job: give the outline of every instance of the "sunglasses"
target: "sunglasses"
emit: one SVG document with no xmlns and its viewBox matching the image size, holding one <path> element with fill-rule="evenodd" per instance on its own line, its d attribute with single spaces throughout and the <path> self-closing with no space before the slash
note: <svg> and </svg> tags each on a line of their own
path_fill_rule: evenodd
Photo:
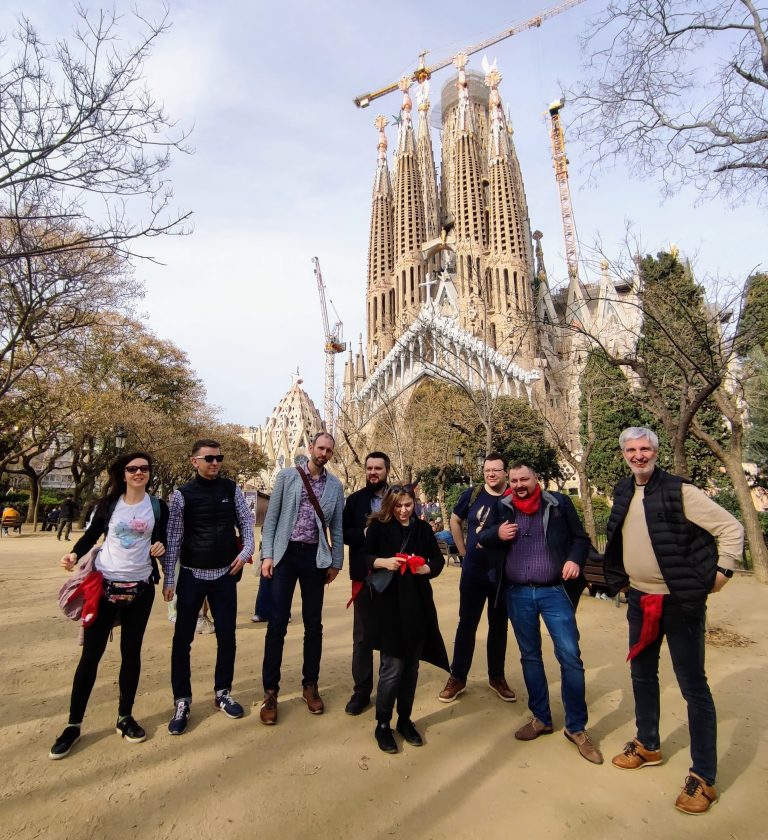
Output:
<svg viewBox="0 0 768 840">
<path fill-rule="evenodd" d="M 215 462 L 219 463 L 223 462 L 224 458 L 224 454 L 214 455 L 209 454 L 204 456 L 193 456 L 197 459 L 205 460 L 206 463 L 211 463 Z"/>
<path fill-rule="evenodd" d="M 144 474 L 148 474 L 151 469 L 149 465 L 131 465 L 125 467 L 125 471 L 130 474 L 134 474 L 138 472 Z"/>
<path fill-rule="evenodd" d="M 393 485 L 388 488 L 387 495 L 400 493 L 413 494 L 413 485 Z"/>
</svg>

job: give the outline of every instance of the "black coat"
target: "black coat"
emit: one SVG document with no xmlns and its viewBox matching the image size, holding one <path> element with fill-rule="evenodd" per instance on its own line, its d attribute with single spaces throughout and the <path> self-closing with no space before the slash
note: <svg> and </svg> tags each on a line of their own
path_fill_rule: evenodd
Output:
<svg viewBox="0 0 768 840">
<path fill-rule="evenodd" d="M 375 494 L 367 486 L 349 495 L 345 502 L 342 519 L 344 543 L 349 547 L 348 557 L 350 578 L 355 581 L 364 581 L 368 573 L 368 569 L 364 547 L 365 536 L 364 532 L 371 509 L 372 500 Z"/>
<path fill-rule="evenodd" d="M 372 598 L 370 613 L 366 628 L 366 635 L 371 647 L 391 656 L 403 658 L 420 649 L 420 659 L 449 671 L 449 662 L 444 642 L 440 632 L 430 579 L 439 575 L 445 564 L 430 525 L 422 520 L 413 520 L 407 530 L 394 519 L 384 523 L 375 519 L 368 528 L 364 548 L 368 568 L 372 569 L 375 558 L 392 557 L 401 551 L 425 557 L 430 569 L 430 575 L 414 575 L 409 570 L 402 574 L 393 571 L 385 590 L 379 593 L 366 586 L 359 598 Z"/>
</svg>

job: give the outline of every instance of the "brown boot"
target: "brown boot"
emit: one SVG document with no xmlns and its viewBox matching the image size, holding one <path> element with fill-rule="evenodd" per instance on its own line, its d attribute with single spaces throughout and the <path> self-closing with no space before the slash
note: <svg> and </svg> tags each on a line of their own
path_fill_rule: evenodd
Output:
<svg viewBox="0 0 768 840">
<path fill-rule="evenodd" d="M 324 704 L 322 699 L 319 694 L 317 683 L 312 683 L 303 687 L 303 698 L 307 705 L 310 713 L 318 715 L 324 713 Z"/>
<path fill-rule="evenodd" d="M 682 790 L 675 803 L 675 807 L 682 812 L 693 815 L 705 814 L 718 799 L 718 795 L 714 786 L 710 786 L 697 774 L 691 773 L 686 779 Z"/>
<path fill-rule="evenodd" d="M 647 750 L 636 738 L 631 741 L 626 743 L 621 753 L 613 757 L 612 764 L 620 769 L 628 769 L 630 770 L 639 769 L 645 766 L 654 766 L 662 763 L 662 755 L 660 750 Z"/>
<path fill-rule="evenodd" d="M 267 690 L 262 704 L 260 710 L 260 719 L 263 725 L 276 725 L 278 716 L 278 709 L 277 692 L 274 690 Z"/>
<path fill-rule="evenodd" d="M 489 679 L 489 686 L 504 702 L 515 702 L 517 699 L 516 694 L 513 689 L 511 689 L 504 677 L 497 679 Z"/>
<path fill-rule="evenodd" d="M 466 681 L 450 676 L 443 690 L 439 693 L 438 698 L 441 702 L 448 703 L 452 702 L 461 694 L 465 691 L 466 685 Z"/>
</svg>

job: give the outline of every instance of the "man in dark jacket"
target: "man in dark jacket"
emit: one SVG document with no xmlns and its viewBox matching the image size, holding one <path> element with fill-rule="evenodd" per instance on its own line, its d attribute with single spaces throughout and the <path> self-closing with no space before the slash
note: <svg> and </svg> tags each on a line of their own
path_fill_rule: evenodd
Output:
<svg viewBox="0 0 768 840">
<path fill-rule="evenodd" d="M 509 482 L 511 493 L 500 500 L 480 536 L 480 542 L 487 546 L 507 544 L 504 571 L 508 612 L 521 654 L 521 663 L 533 718 L 514 734 L 518 740 L 527 741 L 554 732 L 547 681 L 542 658 L 540 619 L 544 621 L 552 640 L 561 671 L 562 700 L 565 711 L 564 736 L 576 745 L 581 755 L 590 762 L 600 764 L 603 760 L 600 750 L 593 745 L 586 731 L 587 719 L 584 672 L 579 647 L 579 635 L 573 605 L 566 592 L 563 584 L 579 580 L 589 549 L 589 540 L 570 499 L 565 495 L 541 490 L 536 473 L 528 464 L 517 462 L 510 467 Z"/>
<path fill-rule="evenodd" d="M 61 505 L 59 511 L 57 533 L 57 540 L 60 540 L 63 532 L 65 541 L 69 541 L 73 522 L 77 513 L 77 506 L 72 495 L 68 495 L 65 500 Z"/>
<path fill-rule="evenodd" d="M 705 672 L 705 619 L 707 594 L 719 591 L 732 574 L 743 549 L 743 529 L 736 519 L 688 481 L 657 468 L 658 438 L 650 428 L 632 427 L 623 431 L 618 441 L 632 475 L 616 484 L 606 547 L 606 576 L 614 594 L 628 585 L 629 655 L 638 733 L 611 762 L 618 768 L 631 770 L 662 763 L 659 728 L 660 698 L 658 668 L 661 643 L 666 635 L 674 671 L 687 704 L 692 764 L 675 807 L 688 814 L 704 814 L 718 798 L 714 785 L 716 773 L 716 713 Z"/>
<path fill-rule="evenodd" d="M 170 497 L 167 551 L 163 561 L 164 579 L 163 595 L 167 602 L 177 593 L 177 615 L 172 646 L 171 675 L 175 712 L 168 726 L 171 735 L 181 735 L 187 726 L 192 698 L 190 666 L 190 652 L 198 616 L 206 597 L 214 618 L 217 646 L 214 688 L 214 705 L 232 719 L 242 717 L 244 708 L 231 697 L 236 651 L 237 582 L 240 578 L 243 566 L 254 552 L 252 515 L 241 491 L 234 482 L 219 475 L 223 457 L 219 442 L 205 438 L 193 444 L 191 460 L 196 476 L 173 493 Z M 177 559 L 180 563 L 178 584 L 174 579 Z M 242 544 L 238 544 L 236 527 Z"/>
<path fill-rule="evenodd" d="M 373 687 L 373 651 L 366 638 L 365 624 L 370 605 L 370 599 L 365 597 L 361 590 L 368 573 L 366 558 L 363 549 L 368 517 L 373 512 L 378 512 L 388 486 L 387 482 L 390 466 L 390 457 L 379 450 L 367 454 L 365 462 L 366 486 L 347 497 L 343 513 L 343 531 L 344 543 L 349 546 L 349 566 L 352 583 L 353 611 L 353 638 L 352 673 L 354 684 L 353 693 L 345 708 L 347 714 L 358 715 L 369 706 Z"/>
</svg>

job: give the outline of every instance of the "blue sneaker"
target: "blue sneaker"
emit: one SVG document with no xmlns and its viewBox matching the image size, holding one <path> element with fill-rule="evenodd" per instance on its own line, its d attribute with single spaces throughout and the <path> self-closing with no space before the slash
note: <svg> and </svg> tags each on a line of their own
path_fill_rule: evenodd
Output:
<svg viewBox="0 0 768 840">
<path fill-rule="evenodd" d="M 171 735 L 182 735 L 186 729 L 190 715 L 190 703 L 185 700 L 179 700 L 176 705 L 176 710 L 174 715 L 168 725 L 168 730 Z"/>
<path fill-rule="evenodd" d="M 225 690 L 214 697 L 214 706 L 222 711 L 229 717 L 234 719 L 242 717 L 244 713 L 243 707 L 230 696 L 229 690 Z"/>
</svg>

